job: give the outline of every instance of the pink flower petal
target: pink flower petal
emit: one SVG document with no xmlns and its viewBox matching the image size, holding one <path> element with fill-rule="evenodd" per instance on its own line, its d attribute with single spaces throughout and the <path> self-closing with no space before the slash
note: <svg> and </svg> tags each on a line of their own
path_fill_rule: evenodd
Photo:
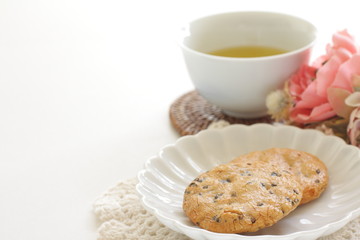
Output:
<svg viewBox="0 0 360 240">
<path fill-rule="evenodd" d="M 309 116 L 311 113 L 311 109 L 299 108 L 295 108 L 290 111 L 290 119 L 295 122 L 300 123 L 307 123 L 309 120 Z"/>
<path fill-rule="evenodd" d="M 309 123 L 313 122 L 322 121 L 332 117 L 336 115 L 336 114 L 332 109 L 329 103 L 324 103 L 312 109 L 300 108 L 295 108 L 291 111 L 290 115 L 290 119 L 293 121 L 300 123 Z"/>
<path fill-rule="evenodd" d="M 332 85 L 334 87 L 342 88 L 352 92 L 353 90 L 352 83 L 352 79 L 354 75 L 360 75 L 360 54 L 355 55 L 340 66 L 338 72 Z"/>
<path fill-rule="evenodd" d="M 324 103 L 326 103 L 326 99 L 318 97 L 319 96 L 314 95 L 312 96 L 308 96 L 307 98 L 296 103 L 296 107 L 301 108 L 313 108 Z"/>
<path fill-rule="evenodd" d="M 318 106 L 313 109 L 310 115 L 310 119 L 313 121 L 322 121 L 327 119 L 336 115 L 335 111 L 333 111 L 333 110 L 329 103 L 325 103 L 323 104 Z"/>
<path fill-rule="evenodd" d="M 313 67 L 318 68 L 322 67 L 324 64 L 329 58 L 329 56 L 327 55 L 323 55 L 321 56 L 316 59 L 315 60 L 312 64 Z"/>
<path fill-rule="evenodd" d="M 326 97 L 327 95 L 327 88 L 332 84 L 334 80 L 338 70 L 342 62 L 342 60 L 338 57 L 332 57 L 325 65 L 318 70 L 316 78 L 317 83 L 317 87 L 316 92 L 319 96 Z"/>
<path fill-rule="evenodd" d="M 310 84 L 305 90 L 301 96 L 301 100 L 296 104 L 297 107 L 304 108 L 312 108 L 317 106 L 323 103 L 327 102 L 327 99 L 318 95 L 317 94 L 316 89 L 317 91 L 317 81 L 314 81 L 310 83 Z"/>
<path fill-rule="evenodd" d="M 308 86 L 312 81 L 313 78 L 315 78 L 315 74 L 316 68 L 307 65 L 303 65 L 294 75 L 292 75 L 289 81 L 289 91 L 290 95 L 296 99 L 294 100 L 299 100 L 301 95 Z"/>
<path fill-rule="evenodd" d="M 338 48 L 339 47 L 345 48 L 353 54 L 357 52 L 358 50 L 357 46 L 355 44 L 354 38 L 346 31 L 348 30 L 342 30 L 344 31 L 340 31 L 334 34 L 333 37 L 334 48 Z"/>
</svg>

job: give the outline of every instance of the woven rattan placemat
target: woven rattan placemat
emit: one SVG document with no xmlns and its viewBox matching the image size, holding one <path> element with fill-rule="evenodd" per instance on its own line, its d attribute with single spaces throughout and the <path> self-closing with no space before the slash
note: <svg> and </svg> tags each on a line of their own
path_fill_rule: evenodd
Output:
<svg viewBox="0 0 360 240">
<path fill-rule="evenodd" d="M 222 120 L 229 122 L 231 124 L 239 123 L 249 125 L 256 123 L 272 123 L 272 119 L 268 116 L 260 118 L 252 119 L 242 119 L 229 116 L 224 114 L 219 107 L 210 103 L 201 96 L 200 96 L 198 92 L 194 90 L 184 94 L 175 100 L 170 107 L 169 113 L 171 122 L 174 127 L 182 136 L 195 134 L 204 129 L 208 128 L 210 124 Z"/>
</svg>

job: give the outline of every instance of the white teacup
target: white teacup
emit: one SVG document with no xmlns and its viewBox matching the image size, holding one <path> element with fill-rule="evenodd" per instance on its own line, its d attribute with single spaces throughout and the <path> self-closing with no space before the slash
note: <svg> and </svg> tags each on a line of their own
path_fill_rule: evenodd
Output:
<svg viewBox="0 0 360 240">
<path fill-rule="evenodd" d="M 309 60 L 310 52 L 316 37 L 316 28 L 309 22 L 294 16 L 284 14 L 268 12 L 231 12 L 208 16 L 193 21 L 183 29 L 183 35 L 180 43 L 190 77 L 197 91 L 208 101 L 218 106 L 228 115 L 243 118 L 253 118 L 266 115 L 267 110 L 265 103 L 268 93 L 282 86 L 285 81 L 303 64 Z M 220 49 L 237 46 L 263 46 L 281 49 L 287 51 L 281 54 L 261 57 L 232 57 L 216 56 L 209 53 Z"/>
</svg>

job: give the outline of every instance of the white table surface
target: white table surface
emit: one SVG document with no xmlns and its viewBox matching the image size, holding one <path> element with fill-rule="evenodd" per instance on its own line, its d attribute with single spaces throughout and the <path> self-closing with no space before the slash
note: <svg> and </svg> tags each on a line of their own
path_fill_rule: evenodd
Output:
<svg viewBox="0 0 360 240">
<path fill-rule="evenodd" d="M 193 18 L 211 13 L 242 10 L 269 10 L 297 15 L 315 23 L 319 30 L 319 40 L 313 52 L 323 52 L 333 32 L 346 28 L 355 36 L 360 36 L 359 10 L 357 1 L 284 1 L 264 1 L 156 0 L 138 0 L 134 1 L 116 0 L 0 0 L 0 228 L 0 239 L 13 240 L 33 240 L 96 239 L 97 221 L 92 212 L 92 204 L 95 198 L 118 181 L 135 177 L 147 158 L 157 153 L 163 145 L 174 142 L 179 136 L 171 126 L 168 116 L 169 106 L 177 97 L 193 89 L 185 68 L 176 40 L 176 34 L 181 25 Z"/>
</svg>

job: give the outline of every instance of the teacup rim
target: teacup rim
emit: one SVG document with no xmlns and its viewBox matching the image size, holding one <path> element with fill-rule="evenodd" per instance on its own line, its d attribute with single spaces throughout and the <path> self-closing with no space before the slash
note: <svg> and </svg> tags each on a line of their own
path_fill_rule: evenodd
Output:
<svg viewBox="0 0 360 240">
<path fill-rule="evenodd" d="M 227 11 L 210 14 L 201 16 L 194 19 L 190 21 L 186 24 L 181 27 L 180 32 L 182 33 L 180 38 L 178 40 L 179 45 L 182 49 L 197 55 L 213 59 L 223 60 L 228 61 L 247 61 L 271 60 L 275 59 L 282 58 L 298 54 L 312 48 L 315 44 L 317 40 L 318 31 L 316 27 L 313 23 L 306 19 L 298 16 L 286 13 L 279 12 L 273 11 L 262 11 L 244 10 L 242 11 Z M 185 45 L 183 40 L 190 34 L 187 34 L 190 25 L 194 22 L 201 19 L 222 15 L 233 14 L 245 14 L 243 13 L 269 14 L 280 15 L 297 19 L 307 23 L 314 29 L 312 33 L 314 36 L 312 41 L 302 47 L 283 53 L 269 56 L 255 57 L 234 57 L 218 56 L 203 52 L 195 50 Z"/>
</svg>

